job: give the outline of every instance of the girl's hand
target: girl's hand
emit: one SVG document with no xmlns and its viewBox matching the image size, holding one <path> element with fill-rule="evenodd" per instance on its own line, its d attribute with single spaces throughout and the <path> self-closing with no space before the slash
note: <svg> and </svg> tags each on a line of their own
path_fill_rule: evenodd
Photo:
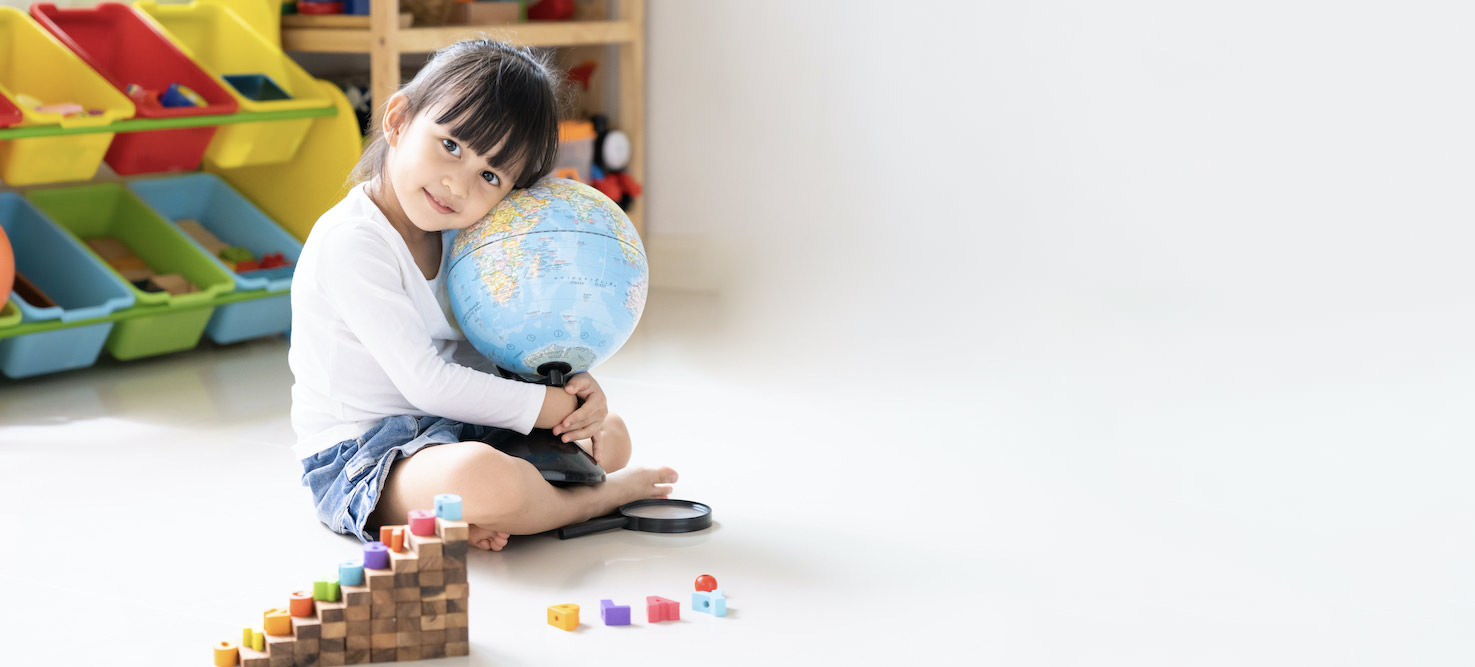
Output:
<svg viewBox="0 0 1475 667">
<path fill-rule="evenodd" d="M 589 373 L 579 373 L 568 379 L 564 387 L 566 392 L 575 396 L 579 399 L 580 406 L 560 423 L 552 429 L 553 434 L 560 436 L 564 443 L 593 437 L 599 432 L 608 413 L 607 398 L 601 387 Z"/>
</svg>

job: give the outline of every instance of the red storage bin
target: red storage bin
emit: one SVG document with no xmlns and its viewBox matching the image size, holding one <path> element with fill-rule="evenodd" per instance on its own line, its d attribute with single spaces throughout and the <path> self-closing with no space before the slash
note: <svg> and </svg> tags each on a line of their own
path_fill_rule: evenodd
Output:
<svg viewBox="0 0 1475 667">
<path fill-rule="evenodd" d="M 108 2 L 93 7 L 59 8 L 49 2 L 31 5 L 31 17 L 125 94 L 131 83 L 162 94 L 172 83 L 186 86 L 204 99 L 205 106 L 164 107 L 155 100 L 134 99 L 137 118 L 167 118 L 202 115 L 234 114 L 238 103 L 222 86 L 148 23 L 123 4 Z M 215 126 L 117 133 L 104 159 L 119 175 L 196 169 L 215 132 Z"/>
</svg>

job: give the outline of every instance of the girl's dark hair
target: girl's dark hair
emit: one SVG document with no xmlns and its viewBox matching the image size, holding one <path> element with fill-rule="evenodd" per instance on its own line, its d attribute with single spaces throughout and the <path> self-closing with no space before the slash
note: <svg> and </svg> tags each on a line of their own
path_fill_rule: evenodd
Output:
<svg viewBox="0 0 1475 667">
<path fill-rule="evenodd" d="M 490 158 L 495 165 L 520 165 L 513 187 L 525 188 L 552 170 L 558 146 L 558 92 L 561 82 L 546 58 L 527 49 L 485 39 L 460 41 L 435 53 L 411 81 L 400 89 L 407 99 L 406 118 L 412 119 L 422 112 L 434 109 L 440 114 L 432 120 L 450 127 L 452 136 L 477 153 L 486 154 L 505 139 L 505 144 Z M 350 178 L 356 183 L 372 180 L 382 172 L 388 147 L 381 129 L 377 126 Z M 376 100 L 381 106 L 388 100 Z"/>
</svg>

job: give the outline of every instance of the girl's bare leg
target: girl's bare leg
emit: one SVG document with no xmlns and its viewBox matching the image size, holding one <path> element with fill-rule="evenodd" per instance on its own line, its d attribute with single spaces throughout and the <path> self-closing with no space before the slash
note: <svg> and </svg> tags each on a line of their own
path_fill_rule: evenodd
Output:
<svg viewBox="0 0 1475 667">
<path fill-rule="evenodd" d="M 508 535 L 539 533 L 608 513 L 618 506 L 641 498 L 666 497 L 678 475 L 670 468 L 624 470 L 600 485 L 562 488 L 547 483 L 531 463 L 503 453 L 481 442 L 465 442 L 427 448 L 393 465 L 371 523 L 376 525 L 404 523 L 409 510 L 432 508 L 434 494 L 455 493 L 463 498 L 463 520 L 473 524 L 470 542 L 479 548 L 497 550 L 506 544 Z M 592 443 L 601 463 L 619 470 L 629 459 L 629 438 L 622 421 L 612 419 Z"/>
</svg>

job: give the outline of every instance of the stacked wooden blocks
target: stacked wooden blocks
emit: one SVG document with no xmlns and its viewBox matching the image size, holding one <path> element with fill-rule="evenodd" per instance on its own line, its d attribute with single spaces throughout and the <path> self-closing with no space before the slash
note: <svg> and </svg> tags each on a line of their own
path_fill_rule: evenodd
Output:
<svg viewBox="0 0 1475 667">
<path fill-rule="evenodd" d="M 303 590 L 292 594 L 287 608 L 265 611 L 262 630 L 245 628 L 240 646 L 226 640 L 216 643 L 214 664 L 221 667 L 312 667 L 417 660 L 469 654 L 466 562 L 468 551 L 468 524 L 461 520 L 460 498 L 451 494 L 436 495 L 436 511 L 412 510 L 407 525 L 382 527 L 381 541 L 365 544 L 362 561 L 340 563 L 338 580 L 318 580 L 310 594 Z"/>
</svg>

